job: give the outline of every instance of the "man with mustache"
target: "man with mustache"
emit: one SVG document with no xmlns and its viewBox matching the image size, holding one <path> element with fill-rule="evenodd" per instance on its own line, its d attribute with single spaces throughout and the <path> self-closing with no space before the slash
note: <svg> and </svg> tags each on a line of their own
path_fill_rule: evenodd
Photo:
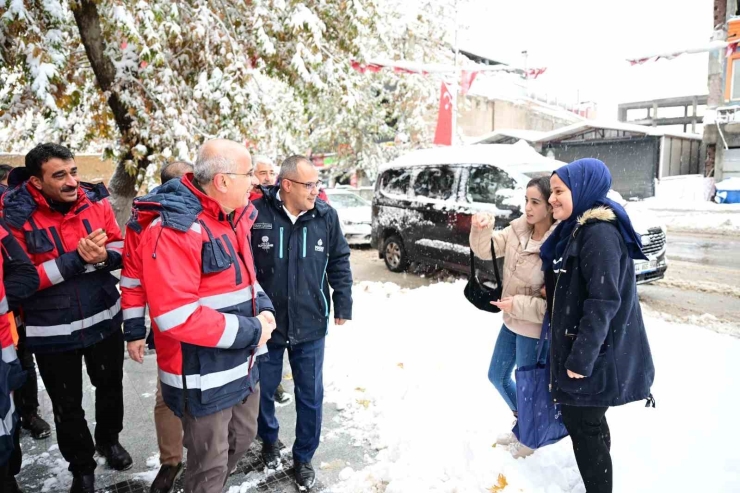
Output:
<svg viewBox="0 0 740 493">
<path fill-rule="evenodd" d="M 3 215 L 10 229 L 35 266 L 40 280 L 39 291 L 23 303 L 28 349 L 35 353 L 39 371 L 53 405 L 59 448 L 73 475 L 72 492 L 94 493 L 95 450 L 106 458 L 109 466 L 117 470 L 127 470 L 133 465 L 131 457 L 118 441 L 123 425 L 123 340 L 120 296 L 116 287 L 118 281 L 110 272 L 121 267 L 123 240 L 105 186 L 79 182 L 74 156 L 69 149 L 57 144 L 38 144 L 25 157 L 27 180 L 3 196 Z M 96 387 L 95 404 L 95 442 L 89 431 L 82 406 L 83 389 L 81 376 L 83 359 L 92 384 Z"/>
</svg>

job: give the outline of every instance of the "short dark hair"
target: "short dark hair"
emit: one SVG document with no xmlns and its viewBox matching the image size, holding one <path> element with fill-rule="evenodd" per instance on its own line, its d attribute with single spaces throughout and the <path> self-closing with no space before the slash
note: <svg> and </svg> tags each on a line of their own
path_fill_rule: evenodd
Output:
<svg viewBox="0 0 740 493">
<path fill-rule="evenodd" d="M 535 187 L 539 190 L 543 197 L 546 203 L 547 203 L 551 194 L 550 178 L 546 176 L 531 179 L 527 184 L 527 188 Z"/>
<path fill-rule="evenodd" d="M 279 173 L 278 180 L 281 180 L 289 175 L 294 177 L 297 172 L 297 167 L 300 162 L 305 162 L 311 165 L 313 164 L 310 159 L 302 155 L 292 155 L 284 160 L 281 164 Z"/>
<path fill-rule="evenodd" d="M 25 159 L 25 166 L 29 174 L 36 177 L 41 178 L 42 174 L 42 165 L 52 159 L 57 158 L 66 161 L 74 159 L 74 154 L 67 148 L 61 145 L 53 143 L 44 143 L 38 145 L 26 154 Z"/>
<path fill-rule="evenodd" d="M 180 178 L 185 174 L 193 171 L 193 164 L 186 161 L 173 161 L 173 162 L 165 164 L 160 171 L 160 177 L 161 185 L 173 179 Z"/>
<path fill-rule="evenodd" d="M 3 181 L 7 179 L 10 173 L 10 172 L 13 168 L 11 165 L 2 163 L 4 164 L 0 164 L 0 181 Z"/>
</svg>

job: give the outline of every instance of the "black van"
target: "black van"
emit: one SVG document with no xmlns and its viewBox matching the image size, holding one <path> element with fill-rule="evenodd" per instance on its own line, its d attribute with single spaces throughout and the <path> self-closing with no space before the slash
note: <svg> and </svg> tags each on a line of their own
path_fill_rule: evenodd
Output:
<svg viewBox="0 0 740 493">
<path fill-rule="evenodd" d="M 508 223 L 522 214 L 526 184 L 533 177 L 548 176 L 563 163 L 542 156 L 523 142 L 515 145 L 479 145 L 426 149 L 409 153 L 381 168 L 376 181 L 372 207 L 372 230 L 371 243 L 391 271 L 398 272 L 405 270 L 412 261 L 465 273 L 469 272 L 469 236 L 472 214 L 483 211 L 494 213 L 496 229 L 507 227 Z M 637 282 L 647 282 L 662 278 L 666 269 L 665 252 L 666 238 L 664 228 L 657 223 L 642 231 L 648 261 L 636 264 Z M 492 276 L 492 262 L 482 262 L 481 274 L 485 277 Z"/>
</svg>

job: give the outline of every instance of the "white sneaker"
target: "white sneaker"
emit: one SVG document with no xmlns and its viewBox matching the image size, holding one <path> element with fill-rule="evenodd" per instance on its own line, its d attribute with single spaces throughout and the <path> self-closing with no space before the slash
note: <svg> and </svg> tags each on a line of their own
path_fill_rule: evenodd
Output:
<svg viewBox="0 0 740 493">
<path fill-rule="evenodd" d="M 517 442 L 517 438 L 513 432 L 509 432 L 502 434 L 498 435 L 496 439 L 496 445 L 508 446 L 513 443 Z"/>
<path fill-rule="evenodd" d="M 533 454 L 534 450 L 522 444 L 517 440 L 509 445 L 509 451 L 514 458 L 517 459 L 521 458 L 525 458 Z"/>
</svg>

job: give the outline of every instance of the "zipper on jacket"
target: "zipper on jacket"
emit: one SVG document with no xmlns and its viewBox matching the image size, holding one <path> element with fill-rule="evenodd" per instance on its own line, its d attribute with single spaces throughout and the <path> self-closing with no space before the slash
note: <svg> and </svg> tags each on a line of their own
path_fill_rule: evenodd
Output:
<svg viewBox="0 0 740 493">
<path fill-rule="evenodd" d="M 323 271 L 322 276 L 320 288 L 320 292 L 322 296 L 324 302 L 325 308 L 325 317 L 327 317 L 327 327 L 328 325 L 328 319 L 329 313 L 328 302 L 326 297 L 324 294 L 323 289 L 323 285 L 326 274 L 326 270 L 328 266 L 328 261 L 329 259 L 327 255 L 327 261 L 326 259 L 325 267 Z"/>
<path fill-rule="evenodd" d="M 282 259 L 283 257 L 283 244 L 284 228 L 280 226 L 279 233 L 279 258 Z"/>
<path fill-rule="evenodd" d="M 551 321 L 550 326 L 551 334 L 554 333 L 554 326 L 553 324 L 557 289 L 563 266 L 571 245 L 571 240 L 569 240 L 561 258 L 561 262 L 563 262 L 557 276 L 553 293 L 553 300 L 551 314 L 550 313 Z M 554 344 L 552 344 L 552 339 L 551 337 L 550 352 L 550 356 L 551 360 L 550 365 L 550 378 L 549 391 L 552 392 L 553 374 L 554 369 L 553 360 Z M 578 228 L 576 228 L 572 234 L 574 239 Z M 569 336 L 566 329 L 566 336 Z M 557 402 L 554 398 L 552 402 Z"/>
<path fill-rule="evenodd" d="M 302 255 L 305 259 L 306 255 L 306 251 L 307 235 L 307 227 L 303 227 L 303 244 Z"/>
<path fill-rule="evenodd" d="M 550 323 L 550 330 L 552 335 L 554 329 L 553 326 L 554 315 L 557 289 L 562 270 L 559 272 L 554 285 L 553 296 L 553 300 L 552 307 L 550 315 L 551 320 Z M 553 376 L 554 366 L 553 364 L 554 360 L 553 354 L 554 350 L 554 346 L 551 339 L 549 348 L 550 354 L 550 375 L 549 392 L 552 393 Z M 555 398 L 552 402 L 556 402 Z"/>
</svg>

